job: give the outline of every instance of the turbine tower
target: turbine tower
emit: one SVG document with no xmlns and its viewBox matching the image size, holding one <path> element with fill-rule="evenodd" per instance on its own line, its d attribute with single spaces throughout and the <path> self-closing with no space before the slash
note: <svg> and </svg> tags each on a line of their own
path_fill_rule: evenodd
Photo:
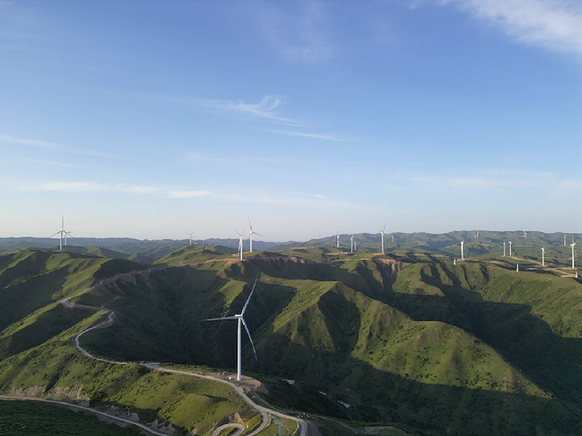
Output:
<svg viewBox="0 0 582 436">
<path fill-rule="evenodd" d="M 460 246 L 461 244 L 461 260 L 464 260 L 464 241 L 461 241 Z"/>
<path fill-rule="evenodd" d="M 541 263 L 542 267 L 545 266 L 545 257 L 544 259 L 545 253 L 545 247 L 542 247 L 541 250 L 542 259 Z"/>
<path fill-rule="evenodd" d="M 354 238 L 353 233 L 350 237 L 351 245 L 351 253 L 355 252 L 354 251 Z"/>
<path fill-rule="evenodd" d="M 576 268 L 575 267 L 575 250 L 574 248 L 576 244 L 575 242 L 572 242 L 572 244 L 570 244 L 572 249 L 572 269 Z"/>
<path fill-rule="evenodd" d="M 61 235 L 59 237 L 60 244 L 59 242 L 59 251 L 63 251 L 63 238 L 65 241 L 65 246 L 66 244 L 66 239 L 67 235 L 72 236 L 69 232 L 65 231 L 64 226 L 64 215 L 62 215 L 61 228 L 59 231 L 52 235 L 51 234 L 51 238 L 57 235 Z"/>
<path fill-rule="evenodd" d="M 190 233 L 189 232 L 185 232 L 188 236 L 189 234 L 189 246 L 193 245 L 192 244 L 192 238 L 194 234 L 197 231 L 195 231 Z"/>
<path fill-rule="evenodd" d="M 512 254 L 512 243 L 513 242 L 509 241 L 509 255 L 511 258 Z"/>
<path fill-rule="evenodd" d="M 246 323 L 244 319 L 244 314 L 254 291 L 258 280 L 258 274 L 253 286 L 250 294 L 246 301 L 240 314 L 237 314 L 233 316 L 218 318 L 205 319 L 204 321 L 238 320 L 237 321 L 238 326 L 237 331 L 237 381 L 241 381 L 241 363 L 242 359 L 241 357 L 242 353 L 241 338 L 241 325 L 244 326 L 252 346 L 255 355 L 255 359 L 257 360 L 257 356 L 255 347 L 253 341 Z"/>
<path fill-rule="evenodd" d="M 339 234 L 336 229 L 336 248 L 340 249 L 340 238 Z"/>
<path fill-rule="evenodd" d="M 249 236 L 250 248 L 250 252 L 254 251 L 253 250 L 252 246 L 253 234 L 263 237 L 263 235 L 259 234 L 256 232 L 254 232 L 249 217 L 248 221 L 249 221 L 250 232 Z"/>
<path fill-rule="evenodd" d="M 506 254 L 506 244 L 504 241 L 503 246 L 503 255 L 505 258 Z"/>
<path fill-rule="evenodd" d="M 240 238 L 239 241 L 238 250 L 240 254 L 240 259 L 242 262 L 243 258 L 243 238 L 244 230 L 247 228 L 245 227 L 242 232 L 239 232 L 235 229 L 234 229 L 237 234 L 238 234 Z"/>
<path fill-rule="evenodd" d="M 381 236 L 381 254 L 383 255 L 385 254 L 384 241 L 384 237 L 385 233 L 386 221 L 385 224 L 382 230 L 380 230 Z"/>
</svg>

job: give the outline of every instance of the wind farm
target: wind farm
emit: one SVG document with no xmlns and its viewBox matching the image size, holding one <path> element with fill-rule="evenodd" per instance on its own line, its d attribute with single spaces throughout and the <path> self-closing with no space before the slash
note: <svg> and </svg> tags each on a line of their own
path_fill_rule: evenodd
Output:
<svg viewBox="0 0 582 436">
<path fill-rule="evenodd" d="M 175 435 L 193 431 L 209 435 L 235 428 L 267 435 L 270 422 L 280 421 L 282 434 L 318 435 L 325 431 L 347 436 L 361 431 L 356 422 L 368 421 L 372 415 L 379 434 L 438 435 L 464 431 L 467 422 L 480 423 L 483 435 L 505 431 L 524 436 L 530 433 L 532 419 L 540 429 L 577 434 L 578 416 L 553 398 L 563 398 L 582 410 L 568 386 L 582 389 L 578 371 L 561 380 L 565 367 L 576 367 L 582 348 L 575 339 L 582 325 L 575 309 L 582 301 L 582 284 L 571 258 L 576 243 L 563 247 L 563 235 L 529 231 L 506 257 L 503 243 L 522 233 L 481 230 L 479 238 L 467 238 L 469 230 L 441 234 L 386 232 L 389 243 L 375 233 L 334 233 L 324 238 L 283 244 L 253 241 L 264 248 L 241 254 L 244 232 L 220 246 L 201 239 L 194 245 L 184 245 L 183 240 L 150 241 L 102 240 L 110 248 L 81 246 L 87 240 L 76 237 L 74 245 L 50 248 L 8 248 L 0 238 L 0 281 L 24 273 L 23 279 L 12 280 L 0 298 L 6 311 L 21 303 L 8 297 L 20 289 L 38 293 L 63 273 L 71 277 L 58 292 L 66 298 L 56 307 L 33 296 L 27 304 L 35 334 L 19 347 L 1 345 L 21 328 L 0 316 L 0 402 L 17 394 L 20 401 L 53 400 L 60 387 L 75 385 L 56 363 L 45 365 L 41 378 L 34 374 L 49 357 L 31 350 L 50 350 L 52 336 L 68 328 L 78 333 L 74 340 L 60 344 L 67 367 L 74 364 L 93 414 L 128 406 L 143 425 L 156 421 L 151 431 L 161 430 L 160 422 L 170 423 Z M 221 412 L 201 404 L 196 409 L 216 417 L 214 422 L 195 421 L 165 406 L 154 391 L 164 392 L 164 398 L 183 398 L 183 388 L 165 388 L 156 373 L 226 383 L 243 393 L 243 404 L 227 399 Z M 92 373 L 82 369 L 95 360 L 106 374 L 136 364 L 142 368 L 139 395 L 124 384 L 102 388 L 112 393 L 98 398 Z M 461 409 L 467 410 L 464 423 L 454 424 L 416 412 L 420 404 L 445 397 L 442 413 L 451 417 Z M 485 397 L 491 414 L 515 423 L 501 428 L 493 419 L 483 420 L 482 408 L 473 400 Z M 516 318 L 506 318 L 514 306 L 546 309 L 542 317 L 527 310 Z M 59 380 L 55 388 L 44 387 L 24 392 L 17 386 L 34 387 L 45 377 Z M 144 394 L 159 412 L 150 415 L 137 407 Z M 543 339 L 546 351 L 519 345 L 537 343 L 548 327 L 554 332 Z M 246 411 L 245 401 L 261 404 L 259 416 Z M 44 309 L 53 327 L 47 328 L 34 314 Z M 300 413 L 278 415 L 277 406 Z M 536 326 L 523 338 L 523 327 L 532 323 Z M 44 272 L 40 281 L 27 264 Z M 562 417 L 559 426 L 548 417 L 557 413 Z M 220 419 L 238 411 L 239 420 Z M 425 382 L 427 373 L 441 389 Z M 13 380 L 11 369 L 17 368 L 21 375 Z M 508 408 L 507 398 L 520 399 Z M 463 362 L 461 367 L 449 365 L 451 361 Z M 336 418 L 348 424 L 337 428 Z M 497 323 L 503 323 L 505 332 L 501 334 Z M 504 382 L 511 373 L 514 378 L 510 384 Z M 572 357 L 558 360 L 566 351 Z M 465 310 L 455 309 L 461 300 Z M 362 371 L 354 380 L 352 371 Z M 419 395 L 407 394 L 412 387 Z M 28 363 L 21 367 L 16 358 Z M 188 390 L 190 397 L 200 391 Z"/>
<path fill-rule="evenodd" d="M 582 173 L 578 170 L 580 159 L 582 3 L 578 0 L 331 1 L 221 2 L 21 2 L 0 0 L 2 95 L 0 109 L 0 436 L 131 436 L 582 436 L 582 282 L 578 242 L 582 236 Z"/>
</svg>

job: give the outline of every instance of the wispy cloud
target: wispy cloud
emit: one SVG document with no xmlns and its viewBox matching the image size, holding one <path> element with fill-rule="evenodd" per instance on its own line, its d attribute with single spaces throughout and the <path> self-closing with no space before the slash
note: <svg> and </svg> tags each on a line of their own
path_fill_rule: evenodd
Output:
<svg viewBox="0 0 582 436">
<path fill-rule="evenodd" d="M 559 52 L 572 52 L 582 55 L 582 3 L 578 0 L 437 0 L 444 5 L 453 5 L 483 21 L 500 27 L 507 34 L 521 42 L 542 47 L 549 50 Z"/>
<path fill-rule="evenodd" d="M 261 13 L 257 15 L 259 19 L 258 27 L 262 32 L 267 42 L 277 50 L 287 60 L 291 62 L 317 63 L 330 59 L 333 55 L 334 50 L 325 31 L 329 14 L 324 9 L 325 3 L 314 1 L 290 3 L 295 10 L 287 9 L 283 12 L 278 8 L 278 4 L 267 2 L 262 3 Z"/>
<path fill-rule="evenodd" d="M 46 192 L 86 193 L 113 193 L 164 196 L 170 198 L 187 198 L 207 196 L 211 195 L 212 191 L 202 190 L 181 190 L 175 187 L 163 186 L 152 186 L 142 185 L 120 184 L 96 183 L 90 182 L 53 182 L 34 185 L 24 186 L 20 189 L 27 191 Z"/>
<path fill-rule="evenodd" d="M 292 136 L 306 137 L 310 138 L 326 140 L 338 142 L 347 142 L 332 136 L 319 134 L 290 131 L 274 130 L 267 130 L 267 131 L 278 134 Z"/>
<path fill-rule="evenodd" d="M 425 183 L 463 189 L 476 189 L 499 188 L 538 188 L 542 186 L 541 181 L 531 180 L 519 180 L 497 179 L 482 177 L 468 177 L 446 178 L 417 176 L 409 178 L 411 181 L 419 183 Z"/>
<path fill-rule="evenodd" d="M 63 167 L 72 168 L 81 168 L 84 167 L 80 165 L 70 164 L 60 162 L 52 161 L 48 161 L 37 159 L 25 159 L 26 161 L 31 162 L 47 165 Z"/>
<path fill-rule="evenodd" d="M 169 193 L 169 197 L 172 198 L 191 198 L 207 196 L 212 194 L 211 191 L 199 190 L 178 190 L 174 191 L 170 191 Z"/>
<path fill-rule="evenodd" d="M 298 126 L 302 125 L 298 121 L 288 118 L 280 116 L 277 109 L 283 102 L 282 97 L 272 96 L 265 96 L 260 102 L 255 104 L 249 103 L 243 103 L 242 101 L 214 100 L 190 99 L 181 98 L 172 100 L 184 104 L 188 104 L 226 113 L 236 116 L 255 119 L 257 120 L 294 126 Z"/>
<path fill-rule="evenodd" d="M 3 134 L 0 133 L 0 143 L 8 143 L 20 145 L 38 147 L 67 153 L 71 153 L 83 155 L 87 155 L 97 157 L 107 158 L 116 157 L 113 154 L 73 147 L 50 141 L 15 137 Z"/>
<path fill-rule="evenodd" d="M 558 174 L 552 173 L 494 170 L 488 170 L 481 175 L 471 176 L 449 177 L 427 176 L 410 176 L 409 180 L 416 183 L 448 187 L 458 189 L 475 190 L 498 189 L 535 189 L 553 196 L 574 194 L 582 191 L 582 180 L 570 179 L 563 179 Z"/>
<path fill-rule="evenodd" d="M 187 159 L 191 162 L 204 162 L 227 163 L 231 163 L 235 161 L 232 159 L 227 159 L 222 157 L 218 157 L 205 154 L 195 153 L 187 153 Z"/>
</svg>

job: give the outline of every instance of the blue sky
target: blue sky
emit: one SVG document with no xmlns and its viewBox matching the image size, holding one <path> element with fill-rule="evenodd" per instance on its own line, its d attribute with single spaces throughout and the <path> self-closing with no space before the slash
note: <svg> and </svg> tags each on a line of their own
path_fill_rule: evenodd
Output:
<svg viewBox="0 0 582 436">
<path fill-rule="evenodd" d="M 186 239 L 185 231 L 196 231 L 195 238 L 233 237 L 252 221 L 254 230 L 270 241 L 303 240 L 340 233 L 376 232 L 386 224 L 386 232 L 445 232 L 464 229 L 527 230 L 578 232 L 582 224 L 582 2 L 566 0 L 227 1 L 0 1 L 0 236 L 48 236 L 59 230 L 61 215 L 74 236 Z"/>
</svg>

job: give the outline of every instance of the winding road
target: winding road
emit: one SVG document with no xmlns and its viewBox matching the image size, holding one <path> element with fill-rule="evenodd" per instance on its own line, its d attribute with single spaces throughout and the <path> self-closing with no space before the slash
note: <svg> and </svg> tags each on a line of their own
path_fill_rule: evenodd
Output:
<svg viewBox="0 0 582 436">
<path fill-rule="evenodd" d="M 261 424 L 246 436 L 256 436 L 269 425 L 271 415 L 294 421 L 298 424 L 299 436 L 307 436 L 308 426 L 306 421 L 257 404 L 245 393 L 242 387 L 230 381 L 217 377 L 186 371 L 175 370 L 163 367 L 155 363 L 140 363 L 146 369 L 196 377 L 226 384 L 236 391 L 254 410 L 261 414 L 262 418 Z M 116 279 L 125 273 L 101 280 L 95 285 L 74 296 L 59 301 L 64 307 L 91 310 L 105 310 L 109 311 L 107 319 L 96 324 L 82 331 L 74 337 L 73 342 L 75 348 L 88 358 L 111 364 L 120 365 L 128 364 L 129 362 L 114 361 L 101 358 L 92 355 L 80 345 L 80 337 L 90 331 L 111 326 L 115 321 L 115 312 L 104 307 L 90 306 L 71 303 L 70 299 L 78 297 L 89 291 Z M 21 400 L 26 399 L 56 403 L 93 412 L 126 423 L 134 425 L 154 435 L 168 436 L 167 433 L 161 433 L 141 424 L 111 415 L 91 408 L 53 400 L 46 400 L 34 398 L 12 397 L 0 396 L 0 398 Z M 215 429 L 211 436 L 217 436 L 224 431 L 229 430 L 235 427 L 239 429 L 233 436 L 241 435 L 247 428 L 242 424 L 233 423 L 220 426 Z M 163 269 L 158 267 L 144 270 L 148 272 Z M 132 272 L 135 274 L 140 272 Z"/>
</svg>

